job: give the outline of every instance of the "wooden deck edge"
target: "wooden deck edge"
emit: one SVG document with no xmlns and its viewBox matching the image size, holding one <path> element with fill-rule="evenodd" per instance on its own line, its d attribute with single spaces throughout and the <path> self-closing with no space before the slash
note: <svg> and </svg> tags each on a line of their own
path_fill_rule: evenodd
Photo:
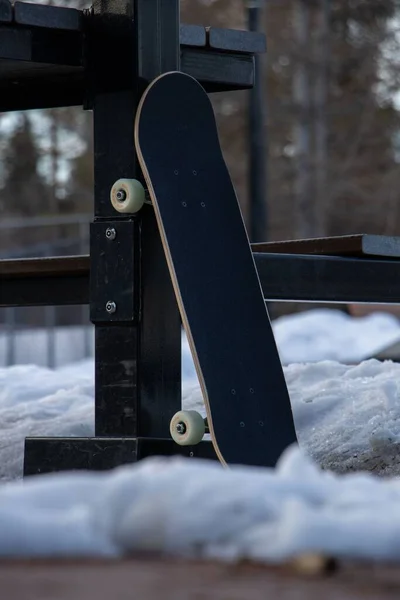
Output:
<svg viewBox="0 0 400 600">
<path fill-rule="evenodd" d="M 355 257 L 370 256 L 393 258 L 400 258 L 400 237 L 385 236 L 365 234 L 357 234 L 353 235 L 327 237 L 259 243 L 252 244 L 252 252 L 298 254 L 327 255 Z"/>
<path fill-rule="evenodd" d="M 314 255 L 328 255 L 354 257 L 368 256 L 373 257 L 400 258 L 400 237 L 395 237 L 360 234 L 355 235 L 341 236 L 326 238 L 315 238 L 274 242 L 255 243 L 251 244 L 251 248 L 254 253 L 274 253 Z M 57 277 L 72 275 L 88 275 L 90 268 L 90 255 L 85 255 L 71 256 L 17 259 L 0 259 L 0 278 L 23 278 L 32 276 Z"/>
<path fill-rule="evenodd" d="M 107 600 L 111 597 L 118 598 L 138 598 L 150 600 L 167 600 L 200 598 L 204 600 L 261 600 L 276 598 L 283 600 L 319 600 L 327 596 L 331 600 L 381 599 L 386 600 L 398 598 L 400 587 L 400 565 L 349 564 L 339 565 L 336 571 L 302 571 L 292 566 L 272 567 L 244 562 L 232 564 L 141 557 L 118 561 L 97 560 L 31 561 L 0 561 L 0 584 L 4 598 L 16 600 L 41 600 L 50 597 L 54 600 Z"/>
</svg>

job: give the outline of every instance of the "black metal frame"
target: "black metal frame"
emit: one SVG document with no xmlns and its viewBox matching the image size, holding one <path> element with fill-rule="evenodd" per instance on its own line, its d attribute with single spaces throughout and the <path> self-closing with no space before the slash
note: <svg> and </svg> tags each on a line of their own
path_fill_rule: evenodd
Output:
<svg viewBox="0 0 400 600">
<path fill-rule="evenodd" d="M 212 444 L 204 442 L 194 447 L 179 447 L 170 439 L 168 429 L 170 418 L 181 406 L 181 326 L 178 310 L 152 208 L 146 205 L 138 216 L 123 216 L 114 210 L 109 200 L 110 188 L 119 177 L 141 177 L 133 143 L 134 114 L 140 97 L 149 81 L 162 72 L 180 69 L 196 77 L 209 92 L 251 88 L 254 80 L 254 54 L 265 50 L 265 38 L 261 34 L 182 25 L 179 19 L 179 0 L 129 0 L 126 14 L 119 14 L 115 0 L 94 4 L 108 9 L 81 12 L 76 10 L 0 0 L 0 111 L 79 105 L 93 111 L 95 165 L 94 221 L 91 225 L 90 257 L 30 261 L 0 262 L 0 306 L 90 304 L 91 319 L 95 326 L 95 438 L 26 438 L 24 471 L 26 475 L 66 469 L 105 469 L 154 454 L 177 454 L 215 458 Z M 255 251 L 254 256 L 266 299 L 337 302 L 400 302 L 400 261 L 381 258 L 350 258 L 262 253 Z"/>
<path fill-rule="evenodd" d="M 179 24 L 179 0 L 150 2 L 142 0 L 96 2 L 88 11 L 15 3 L 13 7 L 5 0 L 1 0 L 0 23 L 0 111 L 81 105 L 93 112 L 95 165 L 94 220 L 91 226 L 90 287 L 87 273 L 41 269 L 43 262 L 30 272 L 6 273 L 1 278 L 0 305 L 61 304 L 89 302 L 91 319 L 95 326 L 95 438 L 85 440 L 57 439 L 26 439 L 24 474 L 71 468 L 107 468 L 157 452 L 214 456 L 211 444 L 205 442 L 192 449 L 178 447 L 169 437 L 169 420 L 181 406 L 181 327 L 179 314 L 153 211 L 146 205 L 139 216 L 122 216 L 113 209 L 109 199 L 110 188 L 118 178 L 141 178 L 133 143 L 134 114 L 140 97 L 148 83 L 161 72 L 180 69 L 197 78 L 209 92 L 252 88 L 254 75 L 254 53 L 265 49 L 265 36 Z M 115 231 L 116 237 L 105 234 L 110 228 Z M 117 310 L 106 310 L 111 303 Z M 119 12 L 125 3 L 125 13 Z"/>
<path fill-rule="evenodd" d="M 0 112 L 62 106 L 86 105 L 88 92 L 88 70 L 99 65 L 102 75 L 97 82 L 97 91 L 132 90 L 133 65 L 136 59 L 140 62 L 143 78 L 175 62 L 168 57 L 171 52 L 179 58 L 181 70 L 197 78 L 209 92 L 252 88 L 254 78 L 254 53 L 265 50 L 265 39 L 263 35 L 175 23 L 175 39 L 171 39 L 167 24 L 172 22 L 174 10 L 168 11 L 161 2 L 156 2 L 157 10 L 153 10 L 153 2 L 146 5 L 130 0 L 142 24 L 137 19 L 129 27 L 130 16 L 111 12 L 80 11 L 73 9 L 15 2 L 13 9 L 9 0 L 0 0 Z M 163 32 L 168 36 L 154 35 L 157 29 L 153 29 L 159 14 L 164 14 Z M 141 41 L 136 50 L 134 45 L 136 25 Z M 112 8 L 113 1 L 109 0 L 108 5 Z"/>
</svg>

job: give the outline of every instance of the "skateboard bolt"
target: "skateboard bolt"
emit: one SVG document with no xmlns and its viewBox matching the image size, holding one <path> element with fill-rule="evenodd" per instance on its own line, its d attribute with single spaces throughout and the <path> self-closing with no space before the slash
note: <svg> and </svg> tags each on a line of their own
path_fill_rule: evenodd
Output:
<svg viewBox="0 0 400 600">
<path fill-rule="evenodd" d="M 117 234 L 115 228 L 107 228 L 106 230 L 106 234 L 105 234 L 107 239 L 110 240 L 115 240 Z"/>
<path fill-rule="evenodd" d="M 179 422 L 176 426 L 176 432 L 182 435 L 186 432 L 186 427 L 184 423 L 183 422 Z"/>
<path fill-rule="evenodd" d="M 116 196 L 117 200 L 120 202 L 121 202 L 125 201 L 127 196 L 125 191 L 122 189 L 121 189 L 117 191 Z"/>
<path fill-rule="evenodd" d="M 106 310 L 108 314 L 112 314 L 116 312 L 117 307 L 115 302 L 111 301 L 108 301 L 106 304 Z"/>
</svg>

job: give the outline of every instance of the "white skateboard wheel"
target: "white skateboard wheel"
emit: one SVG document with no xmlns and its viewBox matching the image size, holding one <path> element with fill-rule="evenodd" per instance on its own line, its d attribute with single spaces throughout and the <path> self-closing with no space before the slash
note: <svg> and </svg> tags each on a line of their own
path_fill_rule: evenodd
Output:
<svg viewBox="0 0 400 600">
<path fill-rule="evenodd" d="M 205 433 L 205 425 L 204 420 L 200 413 L 191 410 L 187 411 L 183 410 L 176 413 L 171 420 L 170 425 L 170 430 L 171 436 L 176 443 L 182 446 L 195 445 L 201 442 Z"/>
<path fill-rule="evenodd" d="M 114 208 L 120 213 L 136 213 L 141 209 L 145 201 L 145 190 L 141 182 L 135 179 L 118 179 L 111 188 L 110 196 L 111 202 Z"/>
</svg>

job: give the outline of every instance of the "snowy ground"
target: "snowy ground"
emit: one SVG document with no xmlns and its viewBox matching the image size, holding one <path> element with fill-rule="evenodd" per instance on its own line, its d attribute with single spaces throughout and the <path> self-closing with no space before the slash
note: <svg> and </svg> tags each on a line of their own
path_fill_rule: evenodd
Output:
<svg viewBox="0 0 400 600">
<path fill-rule="evenodd" d="M 400 321 L 395 316 L 385 313 L 377 313 L 361 318 L 355 318 L 338 310 L 326 309 L 317 309 L 278 318 L 273 323 L 274 334 L 280 352 L 281 360 L 285 365 L 297 362 L 314 362 L 324 360 L 332 360 L 344 363 L 358 363 L 373 356 L 383 349 L 400 340 Z"/>
<path fill-rule="evenodd" d="M 370 360 L 354 365 L 325 360 L 335 355 L 332 348 L 346 347 L 348 362 L 360 360 L 363 351 L 395 340 L 399 333 L 399 322 L 391 316 L 380 315 L 357 321 L 333 311 L 324 314 L 313 311 L 308 315 L 286 319 L 287 329 L 278 320 L 274 325 L 281 356 L 296 355 L 301 363 L 284 366 L 300 446 L 287 451 L 276 470 L 241 468 L 226 471 L 219 465 L 190 460 L 153 459 L 108 473 L 47 476 L 21 482 L 9 482 L 21 477 L 23 440 L 26 435 L 87 436 L 93 434 L 93 360 L 65 366 L 54 371 L 35 365 L 20 365 L 0 369 L 0 476 L 5 483 L 0 487 L 0 554 L 99 554 L 115 556 L 139 549 L 159 550 L 197 556 L 242 557 L 279 560 L 299 551 L 318 550 L 341 556 L 381 558 L 400 558 L 400 480 L 379 478 L 368 473 L 348 474 L 353 470 L 368 469 L 376 474 L 399 475 L 400 423 L 400 364 Z M 183 403 L 185 408 L 195 408 L 204 413 L 203 403 L 187 344 L 183 342 Z M 364 338 L 358 347 L 353 331 Z M 315 326 L 318 319 L 326 325 L 319 330 Z M 312 318 L 314 322 L 314 338 L 310 337 Z M 340 322 L 345 323 L 340 337 Z M 319 355 L 315 349 L 319 338 Z"/>
</svg>

